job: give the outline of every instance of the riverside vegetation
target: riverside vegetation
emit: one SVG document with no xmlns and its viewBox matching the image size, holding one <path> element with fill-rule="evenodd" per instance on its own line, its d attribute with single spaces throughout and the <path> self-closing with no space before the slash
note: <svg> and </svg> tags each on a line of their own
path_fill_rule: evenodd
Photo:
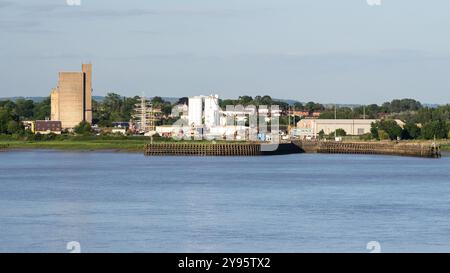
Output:
<svg viewBox="0 0 450 273">
<path fill-rule="evenodd" d="M 94 135 L 89 124 L 82 123 L 75 129 L 75 133 L 64 132 L 60 135 L 35 135 L 23 127 L 21 121 L 28 120 L 41 120 L 50 116 L 50 99 L 46 98 L 42 101 L 37 102 L 25 99 L 9 100 L 0 101 L 0 145 L 12 148 L 46 148 L 91 150 L 92 149 L 116 149 L 128 151 L 141 150 L 144 144 L 148 143 L 152 139 L 142 136 Z M 432 106 L 424 106 L 419 102 L 412 99 L 402 99 L 384 103 L 380 106 L 375 104 L 365 106 L 341 107 L 336 109 L 337 118 L 342 119 L 364 118 L 363 117 L 382 120 L 373 124 L 371 132 L 360 137 L 360 140 L 427 140 L 446 140 L 450 138 L 450 105 Z M 93 101 L 93 123 L 102 128 L 109 128 L 113 122 L 128 121 L 131 117 L 134 104 L 138 102 L 138 97 L 124 97 L 114 93 L 110 93 L 100 101 Z M 286 102 L 273 99 L 269 96 L 241 96 L 236 100 L 220 100 L 220 106 L 231 105 L 277 105 L 285 112 L 280 118 L 280 129 L 285 130 L 289 122 L 293 120 L 286 115 L 288 109 L 309 112 L 321 112 L 319 118 L 334 118 L 335 112 L 333 107 L 313 102 L 304 103 L 296 102 L 290 104 Z M 172 106 L 176 104 L 182 104 L 187 102 L 187 98 L 181 98 L 173 104 L 159 97 L 155 97 L 151 100 L 154 106 L 162 109 L 163 116 L 157 125 L 168 125 L 173 123 L 176 119 L 170 116 Z M 399 119 L 406 123 L 402 129 L 394 120 Z M 172 141 L 174 140 L 155 137 L 153 141 Z M 346 132 L 338 129 L 337 135 L 345 136 Z M 443 144 L 442 149 L 449 150 L 450 146 Z M 296 116 L 294 121 L 298 121 L 301 117 Z M 325 138 L 323 132 L 318 135 Z"/>
<path fill-rule="evenodd" d="M 170 138 L 162 138 L 158 136 L 151 137 L 141 136 L 105 135 L 54 135 L 56 134 L 42 135 L 31 135 L 27 137 L 18 137 L 4 135 L 0 136 L 0 148 L 17 149 L 51 149 L 73 151 L 99 151 L 103 150 L 106 151 L 135 152 L 143 152 L 144 144 L 155 143 L 171 143 L 175 142 L 180 143 L 206 143 L 210 142 L 205 140 L 203 141 L 198 140 L 192 141 L 177 141 Z M 217 143 L 226 143 L 222 141 L 217 141 Z"/>
</svg>

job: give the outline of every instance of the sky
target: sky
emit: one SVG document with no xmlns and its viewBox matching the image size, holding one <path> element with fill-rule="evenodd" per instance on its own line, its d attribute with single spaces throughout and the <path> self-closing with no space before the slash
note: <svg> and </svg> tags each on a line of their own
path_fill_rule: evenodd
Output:
<svg viewBox="0 0 450 273">
<path fill-rule="evenodd" d="M 81 62 L 93 63 L 93 80 L 94 96 L 114 92 L 128 96 L 140 95 L 180 97 L 184 96 L 218 94 L 223 98 L 235 98 L 241 95 L 268 95 L 279 98 L 328 103 L 354 103 L 359 104 L 380 103 L 397 98 L 414 98 L 426 103 L 450 103 L 450 0 L 381 0 L 381 5 L 369 5 L 366 0 L 101 0 L 81 0 L 81 5 L 69 5 L 78 0 L 0 0 L 0 97 L 23 96 L 47 96 L 56 84 L 58 71 L 76 71 L 81 69 Z"/>
</svg>

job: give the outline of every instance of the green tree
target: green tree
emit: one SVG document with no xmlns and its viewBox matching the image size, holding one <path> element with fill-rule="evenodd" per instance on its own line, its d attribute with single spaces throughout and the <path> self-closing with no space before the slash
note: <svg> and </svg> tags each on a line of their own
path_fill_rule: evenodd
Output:
<svg viewBox="0 0 450 273">
<path fill-rule="evenodd" d="M 420 137 L 421 135 L 421 130 L 415 123 L 411 123 L 410 122 L 406 123 L 402 131 L 401 135 L 401 139 L 407 139 L 405 140 L 412 139 L 416 139 Z"/>
<path fill-rule="evenodd" d="M 329 135 L 334 137 L 336 135 L 338 137 L 342 137 L 347 135 L 346 131 L 344 129 L 340 128 L 337 128 L 335 132 L 331 132 Z"/>
<path fill-rule="evenodd" d="M 45 119 L 50 117 L 51 115 L 51 102 L 50 97 L 47 97 L 47 98 L 40 102 L 34 104 L 34 115 L 33 119 L 38 120 L 45 120 Z"/>
<path fill-rule="evenodd" d="M 374 123 L 372 123 L 372 127 L 371 131 L 373 136 L 374 136 L 374 131 L 377 130 L 378 132 L 378 139 L 382 139 L 380 135 L 380 131 L 384 131 L 389 137 L 392 140 L 399 138 L 402 134 L 402 129 L 397 123 L 395 120 L 382 120 Z"/>
<path fill-rule="evenodd" d="M 348 107 L 341 107 L 336 109 L 336 118 L 339 119 L 351 119 L 360 118 L 362 117 L 359 113 Z M 335 117 L 335 112 L 334 108 L 332 109 L 328 109 L 322 112 L 321 113 L 319 117 L 321 119 L 334 119 Z"/>
<path fill-rule="evenodd" d="M 378 135 L 380 140 L 386 140 L 390 139 L 390 137 L 388 133 L 386 131 L 382 130 L 378 130 Z"/>
<path fill-rule="evenodd" d="M 247 105 L 252 104 L 253 98 L 251 96 L 243 95 L 245 96 L 240 96 L 238 100 L 239 100 L 239 103 L 243 105 Z"/>
<path fill-rule="evenodd" d="M 123 106 L 121 110 L 121 120 L 116 120 L 119 121 L 128 121 L 131 119 L 133 111 L 134 111 L 135 105 L 139 102 L 140 98 L 137 96 L 130 98 L 126 98 L 125 97 Z"/>
<path fill-rule="evenodd" d="M 23 127 L 20 122 L 18 122 L 14 120 L 10 120 L 7 124 L 7 132 L 10 134 L 15 134 L 22 133 L 23 131 Z"/>
<path fill-rule="evenodd" d="M 425 123 L 422 129 L 422 137 L 425 139 L 434 139 L 435 137 L 438 139 L 443 139 L 448 137 L 448 129 L 445 122 L 441 120 L 436 120 Z"/>
<path fill-rule="evenodd" d="M 13 101 L 9 100 L 4 100 L 6 101 L 0 101 L 0 108 L 2 108 L 6 110 L 11 114 L 16 111 L 16 105 Z"/>
<path fill-rule="evenodd" d="M 179 98 L 176 104 L 181 104 L 179 105 L 188 104 L 188 99 L 189 101 L 188 97 L 183 97 Z"/>
<path fill-rule="evenodd" d="M 229 105 L 236 105 L 236 102 L 234 100 L 228 99 L 224 99 L 226 100 L 219 100 L 219 107 L 220 105 L 221 109 L 226 110 L 226 106 Z"/>
<path fill-rule="evenodd" d="M 391 140 L 394 140 L 401 137 L 402 132 L 402 128 L 398 125 L 396 121 L 392 120 L 385 122 L 384 124 L 381 128 L 387 132 Z"/>
<path fill-rule="evenodd" d="M 307 105 L 304 106 L 305 110 L 306 110 L 310 112 L 318 111 L 322 111 L 326 109 L 325 108 L 322 104 L 313 102 L 312 101 L 305 104 Z"/>
<path fill-rule="evenodd" d="M 384 103 L 382 107 L 386 109 L 387 112 L 392 113 L 398 113 L 406 111 L 416 111 L 422 108 L 422 104 L 419 102 L 413 99 L 404 99 L 398 100 L 400 99 L 396 99 L 389 102 Z"/>
<path fill-rule="evenodd" d="M 293 106 L 294 108 L 294 110 L 299 111 L 305 110 L 304 109 L 304 108 L 303 104 L 299 102 L 295 102 Z"/>
<path fill-rule="evenodd" d="M 22 119 L 32 119 L 34 116 L 34 102 L 31 100 L 19 99 L 15 101 L 16 106 L 15 113 Z"/>
<path fill-rule="evenodd" d="M 323 139 L 325 135 L 325 133 L 323 129 L 318 133 L 319 139 Z"/>
<path fill-rule="evenodd" d="M 74 128 L 74 132 L 77 134 L 83 135 L 87 135 L 91 133 L 91 126 L 88 122 L 84 121 L 82 121 Z"/>
<path fill-rule="evenodd" d="M 0 108 L 0 134 L 4 134 L 8 133 L 8 124 L 11 119 L 11 117 L 9 113 L 6 109 L 2 108 Z"/>
<path fill-rule="evenodd" d="M 372 138 L 374 139 L 378 139 L 378 140 L 380 139 L 379 136 L 378 122 L 376 122 L 371 124 L 371 130 L 370 130 Z"/>
<path fill-rule="evenodd" d="M 258 105 L 272 105 L 273 103 L 273 101 L 271 97 L 267 95 L 266 95 L 262 97 L 261 97 L 258 102 Z"/>
<path fill-rule="evenodd" d="M 156 96 L 151 99 L 151 103 L 155 106 L 161 105 L 164 104 L 164 100 L 160 97 L 158 96 Z"/>
<path fill-rule="evenodd" d="M 135 96 L 130 98 L 124 97 L 114 93 L 108 93 L 103 101 L 93 101 L 93 123 L 103 127 L 110 127 L 113 122 L 130 121 L 132 113 L 135 106 L 139 101 L 139 97 Z"/>
</svg>

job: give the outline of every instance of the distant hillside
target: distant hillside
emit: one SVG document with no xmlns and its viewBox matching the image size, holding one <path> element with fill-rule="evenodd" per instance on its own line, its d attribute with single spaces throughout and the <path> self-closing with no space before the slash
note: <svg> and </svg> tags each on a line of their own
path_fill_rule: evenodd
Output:
<svg viewBox="0 0 450 273">
<path fill-rule="evenodd" d="M 303 103 L 297 100 L 287 99 L 281 99 L 273 98 L 274 101 L 277 101 L 286 103 L 290 105 L 294 105 L 296 103 Z"/>
<path fill-rule="evenodd" d="M 32 100 L 35 102 L 40 102 L 44 100 L 49 97 L 38 97 L 40 96 L 32 97 L 22 97 L 19 96 L 15 97 L 0 97 L 0 101 L 9 100 L 15 101 L 19 99 L 23 99 Z M 306 102 L 301 102 L 297 100 L 289 99 L 279 99 L 273 98 L 274 101 L 278 101 L 282 102 L 287 103 L 290 105 L 292 105 L 299 102 L 303 104 L 306 104 Z M 358 107 L 363 105 L 361 104 L 336 104 L 337 107 L 346 107 L 353 108 Z M 174 97 L 162 97 L 162 99 L 171 103 L 176 103 L 179 99 L 180 98 Z M 440 106 L 439 104 L 423 103 L 423 107 L 436 108 Z M 93 96 L 93 100 L 100 102 L 104 100 L 105 96 Z M 321 103 L 327 108 L 334 108 L 335 104 L 329 103 Z"/>
<path fill-rule="evenodd" d="M 11 101 L 15 101 L 19 99 L 22 99 L 31 100 L 35 102 L 40 102 L 44 100 L 49 97 L 22 97 L 19 96 L 15 97 L 0 97 L 0 101 L 11 100 Z M 162 97 L 163 100 L 168 101 L 172 103 L 174 103 L 178 101 L 178 98 L 172 97 Z M 93 96 L 93 100 L 100 102 L 101 102 L 106 98 L 103 96 Z"/>
<path fill-rule="evenodd" d="M 40 102 L 44 100 L 49 97 L 21 97 L 17 96 L 19 97 L 0 97 L 0 101 L 8 100 L 15 101 L 19 99 L 22 99 L 31 100 L 35 102 Z"/>
<path fill-rule="evenodd" d="M 171 97 L 161 97 L 164 101 L 168 101 L 168 102 L 172 103 L 172 104 L 177 102 L 179 98 Z M 101 102 L 106 98 L 103 96 L 93 96 L 93 100 L 100 102 Z M 152 98 L 151 96 L 150 99 Z"/>
</svg>

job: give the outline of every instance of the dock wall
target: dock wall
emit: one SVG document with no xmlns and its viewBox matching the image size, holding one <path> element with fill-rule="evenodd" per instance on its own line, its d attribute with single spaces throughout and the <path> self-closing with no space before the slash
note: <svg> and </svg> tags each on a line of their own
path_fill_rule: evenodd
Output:
<svg viewBox="0 0 450 273">
<path fill-rule="evenodd" d="M 219 144 L 211 143 L 155 143 L 145 145 L 144 150 L 145 155 L 152 156 L 174 155 L 175 156 L 248 156 L 271 155 L 278 155 L 285 154 L 300 153 L 301 151 L 299 147 L 291 143 L 284 143 L 273 146 L 272 144 L 250 143 L 223 143 Z"/>
<path fill-rule="evenodd" d="M 342 142 L 302 141 L 293 141 L 295 142 L 283 143 L 277 145 L 264 143 L 191 143 L 157 143 L 145 145 L 144 150 L 145 155 L 152 156 L 162 156 L 166 155 L 181 156 L 249 156 L 272 155 L 278 155 L 298 153 L 319 153 L 342 154 L 372 154 L 389 155 L 410 156 L 436 158 L 441 156 L 440 146 L 429 143 L 375 142 Z"/>
<path fill-rule="evenodd" d="M 305 152 L 312 153 L 349 154 L 377 154 L 388 155 L 411 156 L 421 157 L 436 158 L 441 156 L 440 146 L 430 143 L 413 143 L 391 142 L 338 142 L 330 141 L 332 142 L 312 141 L 299 141 L 294 143 Z"/>
</svg>

